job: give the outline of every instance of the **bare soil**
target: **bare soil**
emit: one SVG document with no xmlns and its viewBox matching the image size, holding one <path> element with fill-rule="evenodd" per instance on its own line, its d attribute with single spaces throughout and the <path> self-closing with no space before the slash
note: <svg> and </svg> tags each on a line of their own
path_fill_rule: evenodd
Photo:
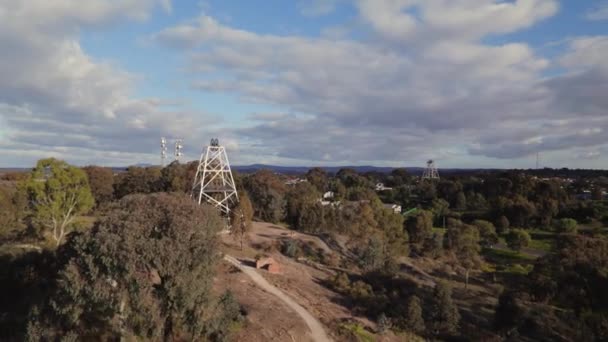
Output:
<svg viewBox="0 0 608 342">
<path fill-rule="evenodd" d="M 366 317 L 356 315 L 349 309 L 345 298 L 328 287 L 326 282 L 336 273 L 334 269 L 303 260 L 297 260 L 284 256 L 278 251 L 282 240 L 293 239 L 312 244 L 329 254 L 341 254 L 331 248 L 319 237 L 293 231 L 270 223 L 254 222 L 252 229 L 247 235 L 242 251 L 238 239 L 229 235 L 222 235 L 225 253 L 246 261 L 254 262 L 256 256 L 264 255 L 272 257 L 280 264 L 282 273 L 273 275 L 264 270 L 257 270 L 263 277 L 308 311 L 313 316 L 322 323 L 326 331 L 334 341 L 357 341 L 351 337 L 346 337 L 339 332 L 343 322 L 355 322 L 366 328 L 375 341 L 403 341 L 405 337 L 391 334 L 379 335 L 373 333 L 377 326 Z M 442 280 L 450 282 L 453 286 L 455 302 L 459 305 L 463 318 L 462 325 L 468 336 L 476 336 L 478 340 L 493 341 L 495 336 L 489 332 L 492 324 L 493 310 L 500 290 L 491 283 L 477 274 L 471 274 L 469 286 L 465 289 L 464 280 L 458 269 L 453 269 L 440 260 L 402 258 L 401 263 L 401 274 L 413 280 L 430 294 L 437 281 Z M 219 285 L 234 289 L 235 296 L 245 307 L 248 313 L 247 321 L 236 340 L 259 341 L 308 341 L 309 331 L 303 320 L 275 297 L 259 288 L 241 272 L 234 274 L 225 274 L 218 276 Z"/>
<path fill-rule="evenodd" d="M 251 281 L 248 276 L 228 263 L 221 263 L 214 284 L 215 291 L 219 294 L 229 289 L 243 308 L 246 315 L 245 322 L 241 328 L 233 337 L 233 341 L 249 341 L 254 342 L 281 341 L 312 342 L 307 326 L 299 316 L 273 295 L 263 290 Z"/>
</svg>

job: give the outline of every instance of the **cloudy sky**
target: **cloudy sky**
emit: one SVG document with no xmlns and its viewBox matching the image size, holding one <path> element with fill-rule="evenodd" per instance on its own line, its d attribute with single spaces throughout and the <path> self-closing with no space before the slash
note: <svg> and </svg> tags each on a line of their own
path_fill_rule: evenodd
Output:
<svg viewBox="0 0 608 342">
<path fill-rule="evenodd" d="M 264 163 L 298 165 L 372 164 L 382 166 L 421 166 L 431 157 L 442 167 L 534 167 L 539 152 L 542 166 L 559 167 L 608 168 L 608 1 L 583 0 L 240 0 L 194 1 L 179 0 L 0 0 L 0 167 L 32 166 L 38 158 L 53 156 L 77 164 L 122 165 L 159 162 L 159 137 L 185 138 L 186 159 L 196 159 L 203 145 L 215 136 L 228 148 L 233 164 Z"/>
</svg>

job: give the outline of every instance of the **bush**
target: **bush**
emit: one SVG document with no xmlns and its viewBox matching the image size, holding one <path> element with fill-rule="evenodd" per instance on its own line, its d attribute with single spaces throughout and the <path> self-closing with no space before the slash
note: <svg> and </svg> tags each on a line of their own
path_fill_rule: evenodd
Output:
<svg viewBox="0 0 608 342">
<path fill-rule="evenodd" d="M 343 272 L 339 272 L 332 278 L 331 283 L 332 287 L 338 291 L 341 292 L 347 292 L 350 290 L 351 284 L 350 280 L 347 274 Z"/>
<path fill-rule="evenodd" d="M 378 333 L 383 334 L 385 333 L 392 328 L 392 322 L 390 318 L 385 315 L 387 314 L 382 313 L 378 316 L 377 323 L 377 327 Z"/>
<path fill-rule="evenodd" d="M 528 246 L 531 242 L 531 238 L 528 232 L 522 229 L 511 229 L 506 237 L 506 241 L 509 248 L 515 251 L 519 251 L 523 248 Z"/>
<path fill-rule="evenodd" d="M 162 336 L 169 341 L 179 336 L 193 340 L 211 339 L 221 331 L 217 322 L 228 319 L 222 312 L 223 308 L 229 310 L 228 316 L 234 316 L 234 304 L 229 295 L 223 296 L 216 308 L 211 291 L 216 261 L 218 261 L 217 234 L 223 227 L 223 223 L 216 210 L 206 205 L 201 207 L 185 195 L 154 194 L 127 196 L 89 231 L 74 236 L 56 253 L 61 261 L 54 292 L 48 296 L 48 304 L 42 308 L 39 321 L 48 340 L 54 340 L 69 333 L 77 333 L 80 338 L 94 339 L 103 337 L 113 340 L 129 335 L 145 340 L 152 339 Z"/>
<path fill-rule="evenodd" d="M 556 230 L 558 233 L 573 234 L 577 233 L 577 226 L 578 224 L 576 220 L 569 218 L 563 218 L 558 221 L 556 225 Z"/>
<path fill-rule="evenodd" d="M 350 295 L 353 299 L 358 300 L 365 300 L 369 298 L 369 297 L 373 295 L 373 291 L 372 287 L 368 284 L 360 280 L 358 280 L 352 284 L 352 286 L 350 290 Z"/>
<path fill-rule="evenodd" d="M 302 253 L 302 251 L 299 245 L 298 241 L 290 239 L 284 242 L 281 248 L 281 253 L 291 258 L 295 258 L 299 257 Z"/>
</svg>

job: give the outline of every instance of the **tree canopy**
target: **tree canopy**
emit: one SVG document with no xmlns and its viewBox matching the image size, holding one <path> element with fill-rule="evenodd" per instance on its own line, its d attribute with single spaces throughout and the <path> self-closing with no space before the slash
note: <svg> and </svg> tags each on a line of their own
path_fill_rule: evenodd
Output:
<svg viewBox="0 0 608 342">
<path fill-rule="evenodd" d="M 56 288 L 43 312 L 31 322 L 29 330 L 32 338 L 71 336 L 79 338 L 90 336 L 136 337 L 152 340 L 172 340 L 177 336 L 189 336 L 194 340 L 214 334 L 208 321 L 213 308 L 210 290 L 213 278 L 214 266 L 218 258 L 216 234 L 222 227 L 222 222 L 215 209 L 205 206 L 200 207 L 184 195 L 155 194 L 128 196 L 112 207 L 108 214 L 96 223 L 91 231 L 71 238 L 59 251 L 59 260 L 64 260 L 59 272 Z"/>
<path fill-rule="evenodd" d="M 76 216 L 89 210 L 93 207 L 94 201 L 88 182 L 87 176 L 84 171 L 65 162 L 51 158 L 39 161 L 29 177 L 21 186 L 26 192 L 33 218 L 38 223 L 51 231 L 51 235 L 57 246 L 62 242 L 65 236 L 69 231 Z"/>
</svg>

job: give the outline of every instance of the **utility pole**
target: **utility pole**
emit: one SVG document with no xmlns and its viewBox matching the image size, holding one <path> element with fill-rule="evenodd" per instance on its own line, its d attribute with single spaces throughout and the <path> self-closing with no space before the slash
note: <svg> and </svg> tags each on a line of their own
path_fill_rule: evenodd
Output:
<svg viewBox="0 0 608 342">
<path fill-rule="evenodd" d="M 183 139 L 180 138 L 175 140 L 174 152 L 175 160 L 179 162 L 179 158 L 183 155 L 182 149 L 183 151 Z"/>
<path fill-rule="evenodd" d="M 161 159 L 161 167 L 164 167 L 167 155 L 167 141 L 165 137 L 161 137 L 161 145 L 160 143 L 161 151 L 160 155 Z"/>
</svg>

